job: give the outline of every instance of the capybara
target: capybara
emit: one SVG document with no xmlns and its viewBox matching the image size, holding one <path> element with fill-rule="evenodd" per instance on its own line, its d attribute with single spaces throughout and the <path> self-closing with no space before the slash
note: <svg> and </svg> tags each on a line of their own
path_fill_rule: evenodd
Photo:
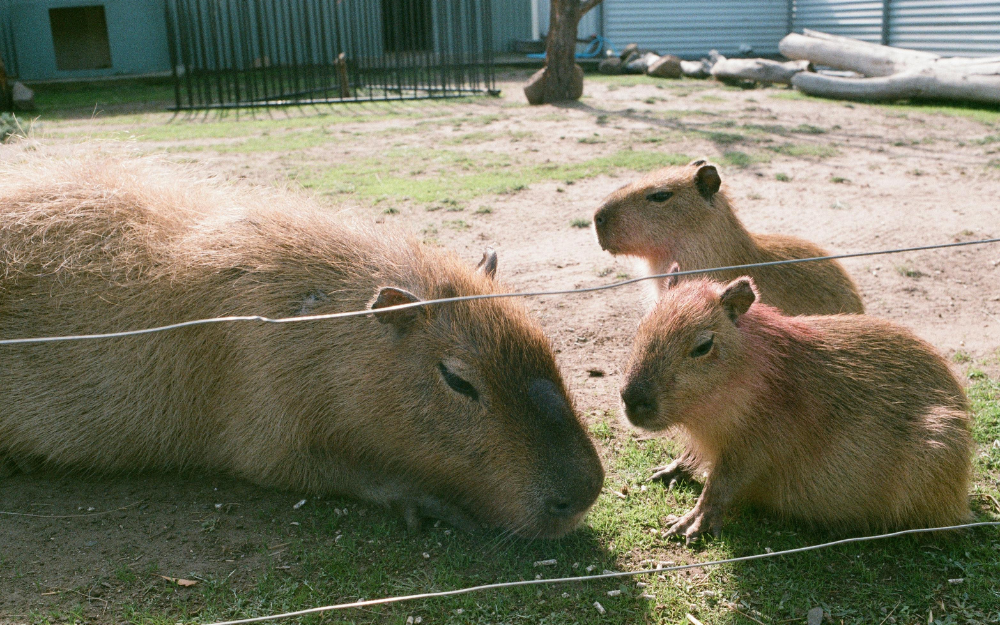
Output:
<svg viewBox="0 0 1000 625">
<path fill-rule="evenodd" d="M 633 256 L 644 260 L 651 274 L 665 274 L 674 261 L 686 270 L 731 266 L 830 255 L 827 251 L 807 241 L 789 236 L 749 233 L 736 216 L 715 165 L 697 159 L 686 166 L 661 168 L 611 193 L 595 213 L 594 222 L 599 244 L 612 254 Z M 711 273 L 708 277 L 727 282 L 742 275 L 750 275 L 761 288 L 763 301 L 790 315 L 863 313 L 863 305 L 855 284 L 838 262 L 830 260 Z"/>
<path fill-rule="evenodd" d="M 690 541 L 704 532 L 719 533 L 725 511 L 738 504 L 749 504 L 778 515 L 840 530 L 871 530 L 945 525 L 966 520 L 970 515 L 966 494 L 971 472 L 971 419 L 963 389 L 935 350 L 906 330 L 887 321 L 862 315 L 786 316 L 775 308 L 759 302 L 753 279 L 745 276 L 727 284 L 704 279 L 682 281 L 667 288 L 657 305 L 640 324 L 621 392 L 626 415 L 633 424 L 651 431 L 677 427 L 685 437 L 685 460 L 708 479 L 695 507 L 669 528 L 668 534 L 684 534 Z"/>
<path fill-rule="evenodd" d="M 380 308 L 427 299 L 502 292 L 489 254 L 477 272 L 444 251 L 431 249 L 376 226 L 353 225 L 293 194 L 195 180 L 174 165 L 112 156 L 85 159 L 28 157 L 0 171 L 0 338 L 103 333 L 227 315 L 294 316 L 371 309 L 372 316 L 281 324 L 220 323 L 131 337 L 43 344 L 0 345 L 0 467 L 27 461 L 84 472 L 128 472 L 172 469 L 226 472 L 264 485 L 306 492 L 349 495 L 396 508 L 411 522 L 433 516 L 467 527 L 493 526 L 531 537 L 556 537 L 574 528 L 599 494 L 604 478 L 600 460 L 572 406 L 545 335 L 514 299 L 491 299 L 377 312 Z"/>
</svg>

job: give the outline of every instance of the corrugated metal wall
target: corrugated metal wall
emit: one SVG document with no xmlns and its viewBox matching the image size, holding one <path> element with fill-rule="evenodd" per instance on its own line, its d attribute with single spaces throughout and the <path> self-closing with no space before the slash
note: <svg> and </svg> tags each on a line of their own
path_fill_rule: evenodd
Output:
<svg viewBox="0 0 1000 625">
<path fill-rule="evenodd" d="M 19 76 L 13 38 L 13 31 L 10 17 L 9 6 L 5 3 L 0 3 L 0 57 L 4 62 L 6 73 L 15 77 Z"/>
<path fill-rule="evenodd" d="M 689 0 L 682 2 L 659 0 L 604 0 L 604 35 L 615 48 L 619 49 L 630 43 L 637 43 L 641 47 L 685 57 L 702 57 L 714 48 L 725 55 L 737 55 L 742 46 L 751 46 L 755 55 L 773 55 L 778 53 L 778 42 L 788 32 L 789 2 L 785 0 L 753 0 L 735 1 Z"/>
<path fill-rule="evenodd" d="M 892 0 L 890 4 L 889 45 L 934 52 L 947 56 L 965 56 L 1000 55 L 1000 0 L 970 0 L 945 2 L 940 0 Z"/>
<path fill-rule="evenodd" d="M 874 43 L 881 43 L 882 28 L 883 0 L 794 0 L 794 16 L 792 22 L 793 31 L 800 33 L 804 27 L 832 34 L 855 38 Z"/>
<path fill-rule="evenodd" d="M 794 0 L 793 30 L 799 32 L 805 28 L 901 47 L 928 51 L 947 56 L 979 56 L 1000 54 L 1000 0 Z M 884 32 L 887 38 L 883 42 L 883 17 L 887 13 L 889 22 Z"/>
<path fill-rule="evenodd" d="M 514 51 L 514 41 L 526 41 L 531 39 L 531 0 L 492 0 L 493 52 L 498 53 L 508 53 Z"/>
</svg>

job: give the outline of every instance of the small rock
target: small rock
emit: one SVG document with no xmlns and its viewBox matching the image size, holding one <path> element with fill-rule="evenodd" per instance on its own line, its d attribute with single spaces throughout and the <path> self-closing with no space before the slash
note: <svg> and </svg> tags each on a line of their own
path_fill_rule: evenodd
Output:
<svg viewBox="0 0 1000 625">
<path fill-rule="evenodd" d="M 429 553 L 424 551 L 422 555 L 424 559 L 428 559 L 431 557 Z"/>
<path fill-rule="evenodd" d="M 679 63 L 682 74 L 685 76 L 693 78 L 707 78 L 710 74 L 710 67 L 706 67 L 708 61 L 689 61 L 681 60 Z"/>
<path fill-rule="evenodd" d="M 964 582 L 964 578 L 955 578 L 953 579 L 949 579 L 948 582 L 950 584 L 956 585 Z"/>
<path fill-rule="evenodd" d="M 570 597 L 570 594 L 567 592 L 563 592 L 565 593 L 562 593 L 561 597 L 565 599 Z"/>
<path fill-rule="evenodd" d="M 412 616 L 408 616 L 406 620 L 406 625 L 413 625 L 414 623 L 414 617 Z"/>
<path fill-rule="evenodd" d="M 307 499 L 303 499 L 293 505 L 293 509 L 299 509 L 307 503 Z M 221 505 L 216 506 L 221 508 Z"/>
<path fill-rule="evenodd" d="M 612 597 L 618 596 L 622 593 L 620 589 L 615 589 L 617 590 L 613 590 L 607 591 L 607 596 Z"/>
<path fill-rule="evenodd" d="M 662 78 L 669 78 L 674 79 L 681 78 L 682 74 L 681 61 L 678 57 L 671 55 L 664 55 L 649 64 L 646 70 L 647 75 Z"/>
<path fill-rule="evenodd" d="M 593 605 L 598 612 L 599 614 L 604 615 L 606 612 L 605 608 L 602 606 L 600 602 L 595 601 Z"/>
<path fill-rule="evenodd" d="M 616 75 L 621 73 L 623 66 L 620 58 L 616 57 L 610 57 L 601 61 L 598 66 L 598 72 L 605 75 Z"/>
<path fill-rule="evenodd" d="M 591 573 L 597 567 L 594 565 L 588 565 L 585 570 L 587 573 Z"/>
<path fill-rule="evenodd" d="M 823 621 L 824 611 L 822 607 L 814 607 L 808 611 L 807 616 L 807 625 L 821 625 L 822 621 Z"/>
<path fill-rule="evenodd" d="M 557 559 L 548 559 L 534 562 L 534 567 L 547 566 L 553 566 L 557 564 Z"/>
<path fill-rule="evenodd" d="M 26 111 L 32 111 L 36 109 L 34 98 L 34 92 L 29 88 L 19 81 L 14 81 L 12 88 L 12 100 L 15 110 Z"/>
<path fill-rule="evenodd" d="M 589 377 L 603 377 L 607 374 L 604 369 L 597 367 L 588 367 L 587 370 Z"/>
</svg>

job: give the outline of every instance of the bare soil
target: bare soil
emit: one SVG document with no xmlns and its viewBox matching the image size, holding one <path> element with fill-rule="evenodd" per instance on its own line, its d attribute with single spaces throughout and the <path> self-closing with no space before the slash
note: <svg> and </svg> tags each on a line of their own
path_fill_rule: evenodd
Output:
<svg viewBox="0 0 1000 625">
<path fill-rule="evenodd" d="M 337 144 L 277 152 L 229 153 L 215 149 L 233 139 L 166 140 L 137 143 L 143 151 L 198 147 L 182 155 L 209 170 L 268 183 L 281 182 L 299 165 L 329 167 L 382 153 L 389 147 L 454 150 L 510 156 L 519 164 L 578 162 L 631 148 L 726 161 L 726 151 L 765 155 L 770 161 L 722 166 L 723 181 L 746 225 L 753 231 L 792 234 L 817 242 L 833 252 L 851 252 L 1000 237 L 1000 176 L 988 137 L 1000 132 L 995 122 L 936 110 L 789 99 L 786 89 L 736 91 L 711 83 L 680 82 L 667 88 L 588 78 L 584 101 L 564 106 L 525 107 L 515 75 L 503 85 L 504 97 L 413 110 L 450 116 L 446 124 L 416 115 L 377 121 L 337 122 L 330 130 L 339 136 Z M 80 619 L 109 622 L 127 606 L 156 614 L 158 604 L 176 605 L 185 590 L 159 576 L 187 578 L 202 584 L 226 578 L 236 587 L 255 584 L 261 566 L 284 565 L 280 544 L 304 531 L 296 522 L 298 494 L 266 490 L 219 476 L 64 477 L 42 472 L 0 478 L 0 623 L 36 621 L 53 612 L 78 614 Z M 487 244 L 498 250 L 501 280 L 520 291 L 595 286 L 638 274 L 631 262 L 601 252 L 590 227 L 573 227 L 573 220 L 589 220 L 603 197 L 638 174 L 620 170 L 568 183 L 563 180 L 537 181 L 514 193 L 481 195 L 463 203 L 464 211 L 433 210 L 409 200 L 391 203 L 400 212 L 386 215 L 386 202 L 319 195 L 320 201 L 421 235 L 476 263 Z M 1000 244 L 846 260 L 844 264 L 859 284 L 868 312 L 907 326 L 952 358 L 961 352 L 995 377 L 1000 335 Z M 648 303 L 647 290 L 636 284 L 612 292 L 528 299 L 526 304 L 550 336 L 578 408 L 589 417 L 616 410 L 620 370 L 636 326 Z M 141 134 L 144 127 L 204 123 L 157 113 L 143 115 L 141 124 L 112 110 L 97 118 L 43 123 L 38 140 L 69 145 L 91 135 L 122 129 Z M 711 133 L 754 134 L 746 126 L 813 127 L 822 132 L 762 132 L 760 141 L 734 141 Z M 311 500 L 308 505 L 346 508 L 375 517 L 384 513 L 352 502 Z M 790 156 L 767 148 L 787 142 L 813 149 L 819 155 Z M 470 131 L 490 133 L 483 140 L 453 143 Z M 274 113 L 297 120 L 314 112 Z M 194 593 L 190 616 L 199 611 Z M 288 133 L 315 131 L 301 126 Z"/>
</svg>

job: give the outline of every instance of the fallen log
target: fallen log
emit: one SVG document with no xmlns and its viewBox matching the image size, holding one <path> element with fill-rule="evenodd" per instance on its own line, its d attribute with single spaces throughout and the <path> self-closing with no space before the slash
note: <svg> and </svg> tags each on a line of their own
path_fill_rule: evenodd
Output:
<svg viewBox="0 0 1000 625">
<path fill-rule="evenodd" d="M 839 99 L 874 101 L 890 101 L 904 99 L 949 99 L 992 104 L 1000 103 L 1000 74 L 952 73 L 937 71 L 931 67 L 920 70 L 911 70 L 887 76 L 870 78 L 845 78 L 813 73 L 799 73 L 792 78 L 791 85 L 809 95 Z"/>
<path fill-rule="evenodd" d="M 783 38 L 779 44 L 780 53 L 789 59 L 810 61 L 816 65 L 822 65 L 844 70 L 851 70 L 871 77 L 886 76 L 906 70 L 926 66 L 942 57 L 932 53 L 880 45 L 806 29 L 802 35 L 792 33 Z"/>
<path fill-rule="evenodd" d="M 785 56 L 862 74 L 860 78 L 801 72 L 792 77 L 791 84 L 807 94 L 823 97 L 858 100 L 885 101 L 904 99 L 945 99 L 994 104 L 1000 103 L 1000 57 L 979 58 L 953 57 L 946 58 L 927 52 L 884 46 L 806 29 L 803 35 L 790 34 L 781 41 L 778 48 Z"/>
<path fill-rule="evenodd" d="M 765 59 L 723 59 L 714 64 L 711 70 L 711 75 L 722 82 L 743 81 L 750 81 L 771 84 L 775 83 L 786 84 L 791 84 L 792 77 L 803 71 L 812 71 L 811 63 L 806 60 L 791 61 L 783 63 Z"/>
</svg>

